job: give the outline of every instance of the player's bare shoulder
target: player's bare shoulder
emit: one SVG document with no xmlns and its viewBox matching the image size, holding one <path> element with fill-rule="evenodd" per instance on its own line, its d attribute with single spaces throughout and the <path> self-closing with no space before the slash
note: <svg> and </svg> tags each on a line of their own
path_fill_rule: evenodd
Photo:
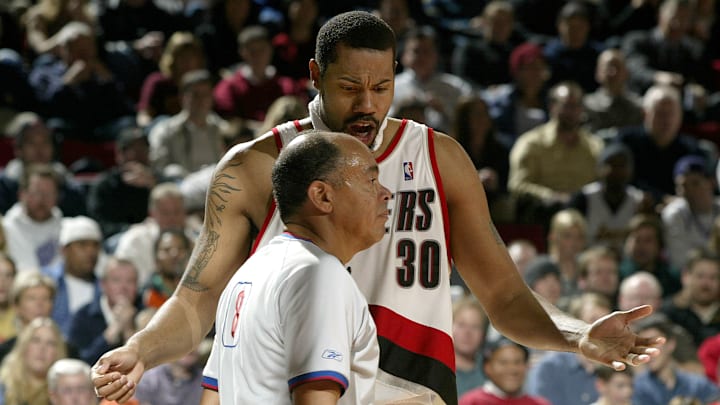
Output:
<svg viewBox="0 0 720 405">
<path fill-rule="evenodd" d="M 271 196 L 270 175 L 273 163 L 278 153 L 272 134 L 261 136 L 251 141 L 233 146 L 222 158 L 214 171 L 207 198 L 208 208 L 211 214 L 220 214 L 229 209 L 235 213 L 247 213 L 250 207 L 259 205 L 264 207 L 265 200 Z"/>
</svg>

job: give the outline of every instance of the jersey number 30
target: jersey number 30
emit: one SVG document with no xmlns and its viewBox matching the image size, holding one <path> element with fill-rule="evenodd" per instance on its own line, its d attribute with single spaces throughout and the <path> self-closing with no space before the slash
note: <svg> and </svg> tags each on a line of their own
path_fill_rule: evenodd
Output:
<svg viewBox="0 0 720 405">
<path fill-rule="evenodd" d="M 439 243 L 434 240 L 423 240 L 418 249 L 414 240 L 410 239 L 401 239 L 397 245 L 397 253 L 398 257 L 401 261 L 401 266 L 396 267 L 397 273 L 397 282 L 401 287 L 410 288 L 415 283 L 416 273 L 418 273 L 418 281 L 423 288 L 430 289 L 437 287 L 440 281 L 440 259 L 441 251 Z M 416 272 L 416 262 L 419 262 L 419 268 Z"/>
</svg>

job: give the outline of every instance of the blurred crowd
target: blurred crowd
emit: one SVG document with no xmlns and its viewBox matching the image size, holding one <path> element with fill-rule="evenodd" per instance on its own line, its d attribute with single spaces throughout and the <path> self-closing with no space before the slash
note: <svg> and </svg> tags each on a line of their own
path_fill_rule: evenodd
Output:
<svg viewBox="0 0 720 405">
<path fill-rule="evenodd" d="M 205 197 L 215 164 L 232 145 L 253 139 L 283 122 L 308 116 L 307 104 L 317 93 L 308 79 L 308 60 L 314 56 L 316 31 L 330 16 L 356 8 L 376 13 L 394 29 L 398 41 L 395 98 L 389 115 L 422 122 L 456 139 L 467 151 L 484 186 L 494 221 L 527 284 L 538 294 L 586 322 L 642 304 L 652 305 L 657 313 L 637 325 L 638 332 L 667 337 L 662 354 L 644 367 L 619 373 L 590 363 L 573 354 L 530 350 L 500 337 L 456 274 L 454 334 L 460 403 L 567 404 L 704 404 L 719 400 L 720 316 L 720 208 L 717 176 L 720 136 L 720 4 L 713 0 L 346 0 L 330 2 L 311 0 L 7 0 L 0 4 L 0 374 L 0 404 L 96 404 L 88 369 L 104 351 L 117 347 L 144 324 L 177 287 L 203 220 Z M 208 352 L 207 341 L 196 352 L 146 374 L 133 401 L 143 405 L 193 404 L 199 402 L 201 370 Z"/>
</svg>

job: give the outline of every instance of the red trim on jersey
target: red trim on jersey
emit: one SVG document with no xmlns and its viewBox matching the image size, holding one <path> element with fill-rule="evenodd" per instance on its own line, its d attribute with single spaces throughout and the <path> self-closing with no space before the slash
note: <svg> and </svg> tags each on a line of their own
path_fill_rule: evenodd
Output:
<svg viewBox="0 0 720 405">
<path fill-rule="evenodd" d="M 338 372 L 328 370 L 326 371 L 319 371 L 311 372 L 295 377 L 288 381 L 289 391 L 291 392 L 300 385 L 306 383 L 314 381 L 321 381 L 323 380 L 337 382 L 341 387 L 341 396 L 347 390 L 349 383 L 346 377 Z"/>
<path fill-rule="evenodd" d="M 254 254 L 257 249 L 260 242 L 266 231 L 276 209 L 276 203 L 274 199 L 272 201 L 265 219 L 253 243 L 250 253 L 250 255 Z"/>
<path fill-rule="evenodd" d="M 401 136 L 405 129 L 407 123 L 407 119 L 403 119 L 391 142 L 386 149 L 376 160 L 378 163 L 382 161 L 392 152 L 399 142 L 401 138 Z"/>
<path fill-rule="evenodd" d="M 409 351 L 437 360 L 444 364 L 454 372 L 455 368 L 455 357 L 452 339 L 449 335 L 437 329 L 417 323 L 404 317 L 388 308 L 376 305 L 369 305 L 369 309 L 376 325 L 378 335 Z"/>
<path fill-rule="evenodd" d="M 304 130 L 299 120 L 294 120 L 293 123 L 295 127 L 298 132 L 302 132 Z"/>
<path fill-rule="evenodd" d="M 275 143 L 278 150 L 278 151 L 281 150 L 282 146 L 283 146 L 282 139 L 282 138 L 278 129 L 276 128 L 278 127 L 273 127 L 272 130 L 271 130 L 274 136 Z"/>
<path fill-rule="evenodd" d="M 433 173 L 437 184 L 438 192 L 440 196 L 440 200 L 443 218 L 444 220 L 444 228 L 446 245 L 446 249 L 448 256 L 448 261 L 451 261 L 452 255 L 450 249 L 450 221 L 446 198 L 435 152 L 434 137 L 434 132 L 432 128 L 428 127 L 428 139 L 429 151 Z"/>
<path fill-rule="evenodd" d="M 216 378 L 205 376 L 203 376 L 202 379 L 201 386 L 204 388 L 214 391 L 218 392 L 218 381 Z"/>
</svg>

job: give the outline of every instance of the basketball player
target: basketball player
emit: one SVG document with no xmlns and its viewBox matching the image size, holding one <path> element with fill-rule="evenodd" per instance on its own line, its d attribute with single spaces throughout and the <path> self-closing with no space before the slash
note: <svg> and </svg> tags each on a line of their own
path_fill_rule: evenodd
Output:
<svg viewBox="0 0 720 405">
<path fill-rule="evenodd" d="M 219 295 L 234 271 L 249 254 L 283 229 L 271 197 L 270 170 L 279 150 L 301 130 L 312 128 L 346 132 L 370 147 L 381 169 L 380 181 L 393 192 L 390 221 L 382 241 L 356 255 L 349 263 L 350 272 L 368 301 L 377 329 L 380 351 L 380 366 L 376 401 L 395 398 L 401 395 L 430 396 L 435 403 L 457 403 L 451 330 L 451 309 L 449 277 L 452 260 L 470 289 L 483 305 L 495 327 L 506 336 L 528 347 L 579 352 L 591 359 L 618 368 L 647 362 L 663 339 L 640 338 L 631 332 L 627 324 L 652 312 L 649 306 L 612 314 L 590 325 L 571 318 L 544 302 L 539 302 L 521 279 L 491 221 L 483 188 L 469 157 L 453 139 L 415 122 L 386 117 L 393 98 L 395 41 L 393 32 L 382 20 L 362 11 L 338 14 L 322 27 L 317 37 L 316 58 L 309 62 L 311 81 L 320 94 L 310 105 L 310 118 L 283 124 L 252 142 L 236 146 L 219 162 L 208 194 L 204 226 L 180 287 L 144 330 L 132 337 L 126 345 L 105 355 L 97 364 L 94 381 L 99 396 L 122 401 L 130 398 L 144 370 L 170 360 L 190 350 L 210 330 Z"/>
</svg>

